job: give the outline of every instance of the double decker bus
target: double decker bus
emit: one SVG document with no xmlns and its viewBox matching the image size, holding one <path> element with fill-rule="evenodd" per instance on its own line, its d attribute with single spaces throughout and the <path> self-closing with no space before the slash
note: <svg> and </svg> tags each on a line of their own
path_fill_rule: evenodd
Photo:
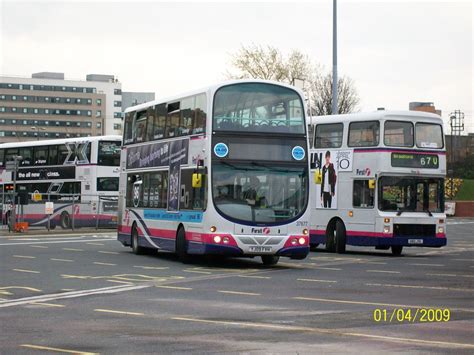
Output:
<svg viewBox="0 0 474 355">
<path fill-rule="evenodd" d="M 310 241 L 312 248 L 324 243 L 329 252 L 345 253 L 346 245 L 373 246 L 377 249 L 391 249 L 394 255 L 401 255 L 403 247 L 440 247 L 446 245 L 446 217 L 444 213 L 444 180 L 446 173 L 446 156 L 442 120 L 435 114 L 407 111 L 401 112 L 380 110 L 376 112 L 315 117 L 312 126 L 311 169 L 313 177 L 311 185 L 311 213 Z"/>
<path fill-rule="evenodd" d="M 306 257 L 309 251 L 308 212 L 309 167 L 304 99 L 301 93 L 293 87 L 274 82 L 254 80 L 228 82 L 167 99 L 154 101 L 129 108 L 125 112 L 124 144 L 121 157 L 118 240 L 138 254 L 146 248 L 176 252 L 182 261 L 188 261 L 193 254 L 212 254 L 234 256 L 261 256 L 262 262 L 268 265 L 276 264 L 281 256 L 299 259 Z"/>
<path fill-rule="evenodd" d="M 25 195 L 24 205 L 16 204 L 16 217 L 34 227 L 41 226 L 52 228 L 59 226 L 65 229 L 76 227 L 117 226 L 117 212 L 121 136 L 109 136 L 84 137 L 0 144 L 0 190 L 2 194 L 2 221 L 8 224 L 13 204 L 13 195 Z M 54 211 L 50 216 L 45 213 L 45 201 L 54 202 Z M 15 180 L 15 172 L 6 167 L 15 160 L 19 158 L 17 175 Z M 14 191 L 14 179 L 16 184 L 16 191 Z"/>
</svg>

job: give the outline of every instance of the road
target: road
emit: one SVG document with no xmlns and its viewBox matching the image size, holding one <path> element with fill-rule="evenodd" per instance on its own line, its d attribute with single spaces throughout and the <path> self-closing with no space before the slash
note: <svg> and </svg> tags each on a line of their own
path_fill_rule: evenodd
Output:
<svg viewBox="0 0 474 355">
<path fill-rule="evenodd" d="M 0 354 L 71 353 L 210 353 L 237 352 L 258 353 L 372 352 L 405 352 L 474 353 L 474 221 L 449 221 L 447 247 L 440 249 L 406 248 L 402 257 L 393 257 L 389 251 L 377 251 L 367 248 L 350 248 L 345 255 L 330 254 L 320 250 L 311 253 L 307 259 L 298 261 L 282 259 L 277 267 L 265 268 L 258 259 L 219 259 L 199 258 L 194 264 L 183 265 L 170 253 L 153 253 L 137 256 L 115 240 L 115 234 L 0 237 Z M 426 308 L 450 311 L 449 321 L 434 322 L 422 321 L 422 312 L 428 318 Z M 374 311 L 381 320 L 374 321 Z"/>
</svg>

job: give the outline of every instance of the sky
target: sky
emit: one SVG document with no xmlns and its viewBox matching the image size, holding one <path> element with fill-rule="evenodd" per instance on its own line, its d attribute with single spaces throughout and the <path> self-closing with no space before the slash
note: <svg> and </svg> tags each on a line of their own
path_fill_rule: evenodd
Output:
<svg viewBox="0 0 474 355">
<path fill-rule="evenodd" d="M 199 1 L 187 2 L 131 1 L 0 1 L 0 74 L 29 77 L 31 73 L 45 71 L 64 72 L 67 79 L 84 79 L 88 73 L 114 74 L 121 82 L 123 91 L 154 91 L 157 98 L 185 92 L 225 80 L 226 72 L 231 69 L 231 56 L 243 45 L 272 45 L 287 53 L 294 49 L 304 52 L 315 62 L 330 70 L 332 66 L 332 0 L 305 2 L 238 2 L 224 1 L 209 3 Z M 433 102 L 446 121 L 453 110 L 458 109 L 464 112 L 467 130 L 474 133 L 473 104 L 473 1 L 376 1 L 338 0 L 338 70 L 340 75 L 346 75 L 353 79 L 361 99 L 359 111 L 371 111 L 378 108 L 407 110 L 410 101 L 422 101 Z"/>
</svg>

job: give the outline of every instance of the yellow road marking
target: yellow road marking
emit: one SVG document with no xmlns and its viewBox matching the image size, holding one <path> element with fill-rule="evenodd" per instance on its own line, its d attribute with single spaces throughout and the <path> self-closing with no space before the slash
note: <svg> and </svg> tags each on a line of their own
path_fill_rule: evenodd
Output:
<svg viewBox="0 0 474 355">
<path fill-rule="evenodd" d="M 18 258 L 23 258 L 32 259 L 36 258 L 35 256 L 31 256 L 17 255 L 13 255 L 13 257 Z"/>
<path fill-rule="evenodd" d="M 332 283 L 337 283 L 337 281 L 333 280 L 324 280 L 312 279 L 298 278 L 297 281 L 314 282 Z"/>
<path fill-rule="evenodd" d="M 197 273 L 206 274 L 212 274 L 212 272 L 203 271 L 195 270 L 189 270 L 185 269 L 181 271 L 186 272 Z"/>
<path fill-rule="evenodd" d="M 12 295 L 13 295 L 13 293 L 6 291 L 4 291 L 0 290 L 0 294 L 3 295 L 7 296 Z"/>
<path fill-rule="evenodd" d="M 219 293 L 231 294 L 240 295 L 255 296 L 259 296 L 262 294 L 258 293 L 244 292 L 234 291 L 222 290 L 218 290 Z"/>
<path fill-rule="evenodd" d="M 92 245 L 104 246 L 106 244 L 100 243 L 96 243 L 90 242 L 85 244 Z"/>
<path fill-rule="evenodd" d="M 396 271 L 380 270 L 366 270 L 366 272 L 381 273 L 385 273 L 400 274 L 400 271 Z"/>
<path fill-rule="evenodd" d="M 69 262 L 74 262 L 74 260 L 68 259 L 64 259 L 50 258 L 50 260 L 54 261 Z"/>
<path fill-rule="evenodd" d="M 385 287 L 406 288 L 425 289 L 442 290 L 459 291 L 470 292 L 474 292 L 474 289 L 456 288 L 447 287 L 435 286 L 427 286 L 411 285 L 391 284 L 370 283 L 366 283 L 365 285 L 370 286 L 381 286 Z"/>
<path fill-rule="evenodd" d="M 157 285 L 154 287 L 161 288 L 169 289 L 184 290 L 192 290 L 192 288 L 187 287 L 171 286 L 161 285 Z"/>
<path fill-rule="evenodd" d="M 39 305 L 53 307 L 65 307 L 64 305 L 58 304 L 54 304 L 42 302 L 32 302 L 34 303 L 30 303 L 34 305 Z"/>
<path fill-rule="evenodd" d="M 42 249 L 49 248 L 47 246 L 37 245 L 30 245 L 30 247 L 37 248 L 44 248 Z"/>
<path fill-rule="evenodd" d="M 53 351 L 56 352 L 68 353 L 82 355 L 95 355 L 98 353 L 84 352 L 79 351 L 75 350 L 72 350 L 57 348 L 43 346 L 27 344 L 21 344 L 23 345 L 19 345 L 22 347 L 39 350 Z"/>
<path fill-rule="evenodd" d="M 112 280 L 110 279 L 105 281 L 116 283 L 124 284 L 133 285 L 133 283 L 124 281 L 116 280 Z"/>
<path fill-rule="evenodd" d="M 247 278 L 264 279 L 271 279 L 271 277 L 267 276 L 250 275 L 239 275 L 237 276 L 243 278 Z"/>
<path fill-rule="evenodd" d="M 97 262 L 93 262 L 94 264 L 99 265 L 114 266 L 118 265 L 117 264 L 109 263 Z"/>
<path fill-rule="evenodd" d="M 293 297 L 293 299 L 301 300 L 306 301 L 313 301 L 331 303 L 351 304 L 358 305 L 380 306 L 398 308 L 442 308 L 444 307 L 437 306 L 415 305 L 397 304 L 385 303 L 375 302 L 353 301 L 346 300 L 328 299 L 321 298 L 303 297 Z M 452 310 L 462 311 L 467 312 L 474 313 L 474 309 L 456 308 L 449 308 Z"/>
<path fill-rule="evenodd" d="M 41 290 L 34 288 L 30 287 L 18 286 L 9 286 L 5 287 L 1 287 L 0 290 L 17 289 L 21 289 L 28 290 L 34 292 L 41 292 Z"/>
<path fill-rule="evenodd" d="M 64 288 L 60 290 L 62 291 L 69 292 L 70 291 L 74 291 L 75 289 L 68 288 Z"/>
<path fill-rule="evenodd" d="M 134 266 L 132 267 L 139 268 L 140 268 L 148 270 L 160 270 L 169 269 L 169 267 L 161 267 L 145 266 Z"/>
<path fill-rule="evenodd" d="M 11 270 L 19 272 L 32 273 L 41 273 L 38 271 L 29 270 L 21 269 L 13 269 Z"/>
<path fill-rule="evenodd" d="M 171 319 L 175 320 L 222 325 L 232 325 L 242 327 L 274 329 L 278 330 L 317 333 L 336 335 L 383 340 L 400 343 L 414 343 L 419 345 L 438 346 L 452 348 L 450 347 L 469 348 L 474 348 L 474 344 L 460 343 L 436 341 L 421 339 L 407 338 L 386 336 L 342 331 L 331 329 L 315 328 L 300 326 L 280 325 L 265 323 L 258 323 L 235 321 L 223 321 L 202 319 L 182 317 L 172 317 Z"/>
<path fill-rule="evenodd" d="M 94 309 L 94 311 L 99 312 L 110 313 L 119 314 L 132 315 L 143 316 L 144 314 L 145 313 L 132 312 L 124 311 L 120 311 L 104 309 Z"/>
<path fill-rule="evenodd" d="M 84 251 L 84 249 L 70 248 L 62 248 L 63 250 L 70 251 Z"/>
</svg>

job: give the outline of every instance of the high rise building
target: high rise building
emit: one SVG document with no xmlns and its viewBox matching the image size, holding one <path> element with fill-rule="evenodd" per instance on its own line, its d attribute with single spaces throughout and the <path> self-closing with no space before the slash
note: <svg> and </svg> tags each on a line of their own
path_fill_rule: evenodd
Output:
<svg viewBox="0 0 474 355">
<path fill-rule="evenodd" d="M 33 74 L 31 78 L 0 76 L 0 142 L 11 142 L 28 140 L 88 136 L 111 134 L 121 134 L 122 128 L 122 99 L 121 84 L 113 75 L 93 74 L 86 75 L 86 81 L 74 80 L 65 80 L 64 73 L 43 72 Z"/>
</svg>

